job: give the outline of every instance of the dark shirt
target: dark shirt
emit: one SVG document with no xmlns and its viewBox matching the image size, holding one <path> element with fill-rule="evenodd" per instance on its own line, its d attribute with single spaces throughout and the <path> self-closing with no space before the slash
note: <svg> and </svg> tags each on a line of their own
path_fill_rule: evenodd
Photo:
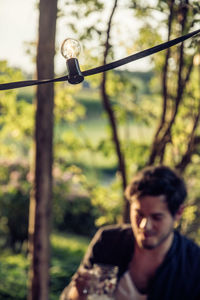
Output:
<svg viewBox="0 0 200 300">
<path fill-rule="evenodd" d="M 200 300 L 200 248 L 194 243 L 176 231 L 175 230 L 173 242 L 163 262 L 157 270 L 153 279 L 150 283 L 150 287 L 148 293 L 148 300 Z M 115 265 L 119 267 L 119 271 L 118 278 L 120 278 L 128 268 L 130 262 L 134 251 L 134 238 L 131 226 L 127 225 L 122 226 L 110 226 L 102 228 L 97 232 L 90 245 L 81 265 L 83 265 L 87 268 L 91 268 L 94 263 L 99 263 Z"/>
</svg>

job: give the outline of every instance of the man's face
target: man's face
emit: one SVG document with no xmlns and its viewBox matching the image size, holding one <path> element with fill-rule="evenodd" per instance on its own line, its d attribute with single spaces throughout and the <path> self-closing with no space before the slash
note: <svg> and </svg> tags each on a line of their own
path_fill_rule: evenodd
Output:
<svg viewBox="0 0 200 300">
<path fill-rule="evenodd" d="M 172 236 L 175 222 L 178 218 L 178 214 L 173 217 L 171 215 L 165 200 L 165 196 L 161 195 L 162 196 L 144 196 L 139 199 L 135 198 L 132 203 L 130 209 L 130 216 L 132 228 L 137 243 L 140 248 L 153 249 L 159 246 L 166 241 Z"/>
</svg>

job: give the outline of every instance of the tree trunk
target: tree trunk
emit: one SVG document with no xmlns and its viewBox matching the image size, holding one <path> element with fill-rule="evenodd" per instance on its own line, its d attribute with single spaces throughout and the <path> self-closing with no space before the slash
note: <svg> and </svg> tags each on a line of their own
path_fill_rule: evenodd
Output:
<svg viewBox="0 0 200 300">
<path fill-rule="evenodd" d="M 37 88 L 37 105 L 36 116 L 35 139 L 36 143 L 35 150 L 35 161 L 34 188 L 31 199 L 30 208 L 29 233 L 29 240 L 31 260 L 29 291 L 28 300 L 48 300 L 49 274 L 50 246 L 51 201 L 52 193 L 52 165 L 53 157 L 52 153 L 53 131 L 53 117 L 54 95 L 54 87 L 52 83 L 50 84 L 40 85 Z M 39 35 L 37 54 L 37 73 L 39 79 L 50 78 L 54 76 L 55 33 L 56 28 L 57 0 L 40 0 Z"/>
</svg>

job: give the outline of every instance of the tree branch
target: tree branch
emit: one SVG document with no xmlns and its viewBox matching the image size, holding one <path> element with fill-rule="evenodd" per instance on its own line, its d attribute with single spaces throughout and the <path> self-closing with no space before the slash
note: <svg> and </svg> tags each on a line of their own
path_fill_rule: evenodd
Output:
<svg viewBox="0 0 200 300">
<path fill-rule="evenodd" d="M 102 79 L 100 87 L 101 87 L 101 94 L 103 102 L 103 104 L 108 116 L 112 131 L 112 138 L 115 146 L 116 152 L 118 159 L 119 169 L 122 179 L 122 189 L 124 190 L 127 184 L 125 163 L 123 154 L 121 150 L 120 140 L 118 135 L 116 121 L 114 113 L 112 107 L 110 103 L 110 99 L 106 90 L 106 83 L 107 75 L 105 71 L 102 75 Z M 106 37 L 105 46 L 104 44 L 105 49 L 104 54 L 103 64 L 107 64 L 107 59 L 110 47 L 110 34 L 112 21 L 114 13 L 117 7 L 118 0 L 115 0 L 114 3 L 109 19 L 107 27 Z M 127 200 L 125 199 L 124 220 L 126 223 L 129 219 L 129 205 Z"/>
<path fill-rule="evenodd" d="M 149 162 L 148 164 L 152 164 L 155 162 L 156 158 L 159 158 L 159 163 L 163 163 L 165 151 L 166 147 L 169 142 L 171 142 L 171 133 L 172 127 L 175 122 L 179 107 L 181 102 L 183 98 L 183 94 L 186 87 L 186 84 L 189 79 L 191 73 L 190 69 L 187 74 L 185 79 L 183 79 L 182 70 L 183 72 L 184 62 L 184 43 L 182 43 L 180 47 L 179 54 L 179 61 L 178 78 L 176 95 L 175 102 L 171 118 L 168 123 L 166 128 L 162 133 L 160 137 L 157 135 L 154 141 L 150 157 Z M 185 5 L 181 5 L 179 8 L 181 13 L 180 24 L 181 22 L 182 33 L 184 32 L 187 18 L 188 7 Z M 163 94 L 164 100 L 164 105 L 166 105 L 165 101 L 166 101 L 167 94 Z M 166 115 L 166 110 L 165 112 L 166 107 L 165 106 L 163 110 Z M 162 121 L 161 119 L 162 130 L 164 127 L 164 122 L 162 126 Z"/>
<path fill-rule="evenodd" d="M 157 150 L 159 142 L 159 135 L 163 128 L 165 123 L 167 107 L 168 96 L 167 77 L 168 71 L 169 61 L 171 50 L 171 48 L 168 48 L 166 52 L 164 67 L 163 66 L 162 85 L 163 99 L 162 112 L 160 122 L 157 129 L 155 134 L 151 152 L 148 164 L 151 165 L 154 161 L 157 154 Z M 174 12 L 174 4 L 175 0 L 171 0 L 170 3 L 170 11 L 168 21 L 168 40 L 170 40 L 171 33 L 172 29 L 172 24 Z"/>
</svg>

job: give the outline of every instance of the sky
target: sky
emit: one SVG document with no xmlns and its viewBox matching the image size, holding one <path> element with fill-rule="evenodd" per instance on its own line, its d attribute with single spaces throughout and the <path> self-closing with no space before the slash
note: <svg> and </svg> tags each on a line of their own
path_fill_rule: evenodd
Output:
<svg viewBox="0 0 200 300">
<path fill-rule="evenodd" d="M 33 72 L 34 68 L 34 64 L 31 62 L 31 58 L 26 54 L 26 48 L 24 43 L 35 40 L 37 35 L 37 29 L 38 15 L 37 11 L 35 7 L 35 0 L 0 0 L 0 60 L 7 60 L 11 66 L 15 66 L 20 68 L 28 72 Z"/>
<path fill-rule="evenodd" d="M 18 67 L 22 70 L 30 74 L 34 77 L 35 71 L 35 65 L 32 61 L 31 57 L 26 52 L 27 47 L 26 43 L 37 41 L 38 25 L 38 11 L 36 8 L 36 0 L 0 0 L 0 60 L 7 60 L 11 67 Z M 66 37 L 66 28 L 65 21 L 61 19 L 61 20 L 57 22 L 57 48 Z M 55 58 L 55 72 L 58 76 L 65 68 L 65 63 L 62 56 L 58 53 Z M 137 24 L 127 24 L 125 17 L 118 14 L 118 23 L 120 23 L 121 28 L 126 27 L 129 32 L 134 28 L 133 34 L 137 32 Z M 124 51 L 119 51 L 117 59 L 123 58 L 126 54 Z M 141 63 L 134 63 L 134 69 L 141 68 Z M 125 35 L 125 32 L 120 35 Z M 128 39 L 127 44 L 128 46 Z"/>
<path fill-rule="evenodd" d="M 11 67 L 18 67 L 29 74 L 35 74 L 36 67 L 32 60 L 31 56 L 26 53 L 26 51 L 28 48 L 27 43 L 36 42 L 38 35 L 38 23 L 39 15 L 38 10 L 36 7 L 37 0 L 0 0 L 0 60 L 7 60 Z M 56 73 L 62 72 L 65 67 L 65 62 L 63 58 L 60 53 L 56 57 L 55 69 Z M 61 44 L 62 40 L 63 40 L 67 37 L 62 34 L 61 25 L 62 27 L 62 20 L 59 22 L 57 22 L 57 28 L 59 29 L 57 35 L 57 43 Z"/>
</svg>

